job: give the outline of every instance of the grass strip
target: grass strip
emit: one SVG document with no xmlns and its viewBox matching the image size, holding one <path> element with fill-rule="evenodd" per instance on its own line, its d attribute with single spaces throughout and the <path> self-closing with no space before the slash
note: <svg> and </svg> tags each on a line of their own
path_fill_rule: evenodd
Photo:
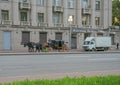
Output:
<svg viewBox="0 0 120 85">
<path fill-rule="evenodd" d="M 120 85 L 120 74 L 119 76 L 115 76 L 109 75 L 111 76 L 102 76 L 88 77 L 84 77 L 84 76 L 79 78 L 77 77 L 72 78 L 68 77 L 66 77 L 61 79 L 47 80 L 49 79 L 37 80 L 29 80 L 19 81 L 15 81 L 11 83 L 7 83 L 1 84 L 0 85 Z"/>
</svg>

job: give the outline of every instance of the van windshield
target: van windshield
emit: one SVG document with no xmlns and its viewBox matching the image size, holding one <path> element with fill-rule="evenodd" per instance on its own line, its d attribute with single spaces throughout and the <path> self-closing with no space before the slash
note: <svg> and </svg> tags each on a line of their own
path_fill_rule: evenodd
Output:
<svg viewBox="0 0 120 85">
<path fill-rule="evenodd" d="M 90 41 L 86 41 L 85 40 L 84 45 L 86 45 L 90 44 Z"/>
</svg>

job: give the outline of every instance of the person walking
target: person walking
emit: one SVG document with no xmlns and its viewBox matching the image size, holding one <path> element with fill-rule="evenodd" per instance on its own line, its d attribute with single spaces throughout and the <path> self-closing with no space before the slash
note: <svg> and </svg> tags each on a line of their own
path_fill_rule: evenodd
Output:
<svg viewBox="0 0 120 85">
<path fill-rule="evenodd" d="M 119 43 L 117 43 L 117 49 L 119 49 Z"/>
</svg>

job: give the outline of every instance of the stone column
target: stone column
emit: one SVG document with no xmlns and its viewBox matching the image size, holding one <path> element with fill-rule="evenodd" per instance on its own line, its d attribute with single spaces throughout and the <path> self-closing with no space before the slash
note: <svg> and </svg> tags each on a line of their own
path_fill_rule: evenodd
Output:
<svg viewBox="0 0 120 85">
<path fill-rule="evenodd" d="M 49 0 L 48 2 L 47 0 L 47 7 L 46 14 L 47 12 L 46 17 L 48 19 L 46 19 L 48 23 L 49 28 L 50 27 L 53 26 L 53 14 L 52 9 L 53 3 L 52 5 L 53 0 Z"/>
<path fill-rule="evenodd" d="M 30 17 L 31 25 L 33 26 L 37 26 L 37 15 L 36 6 L 37 2 L 36 1 L 38 0 L 30 0 L 31 8 L 30 16 L 28 17 Z"/>
<path fill-rule="evenodd" d="M 12 12 L 11 13 L 12 20 L 14 25 L 20 25 L 20 21 L 19 16 L 20 18 L 19 11 L 19 0 L 12 0 L 11 9 Z"/>
<path fill-rule="evenodd" d="M 78 33 L 77 38 L 77 49 L 82 50 L 83 48 L 82 47 L 84 40 L 84 33 Z"/>
<path fill-rule="evenodd" d="M 63 0 L 63 7 L 64 7 L 63 11 L 64 9 L 63 14 L 63 23 L 65 27 L 68 26 L 68 8 L 67 10 L 68 7 L 67 0 Z"/>
<path fill-rule="evenodd" d="M 82 8 L 82 0 L 75 0 L 77 1 L 76 5 L 77 3 L 77 19 L 76 17 L 77 21 L 77 24 L 79 28 L 82 26 L 82 16 L 81 18 L 82 15 L 81 14 L 82 10 L 81 12 Z"/>
<path fill-rule="evenodd" d="M 97 28 L 96 27 L 95 24 L 95 4 L 96 0 L 91 0 L 91 24 L 93 29 Z"/>
</svg>

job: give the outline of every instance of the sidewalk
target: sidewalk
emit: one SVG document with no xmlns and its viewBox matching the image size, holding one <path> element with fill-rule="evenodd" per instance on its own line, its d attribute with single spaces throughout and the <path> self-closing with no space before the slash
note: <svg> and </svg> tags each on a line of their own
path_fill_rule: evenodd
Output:
<svg viewBox="0 0 120 85">
<path fill-rule="evenodd" d="M 68 51 L 63 51 L 65 52 L 61 51 L 59 51 L 55 50 L 57 51 L 45 52 L 29 52 L 26 50 L 22 50 L 21 51 L 19 50 L 14 51 L 16 50 L 7 50 L 9 51 L 4 50 L 0 50 L 0 55 L 33 55 L 37 54 L 35 55 L 40 54 L 85 54 L 98 53 L 120 53 L 120 48 L 118 49 L 117 50 L 115 45 L 114 45 L 107 51 L 86 51 L 82 50 L 72 49 Z"/>
</svg>

